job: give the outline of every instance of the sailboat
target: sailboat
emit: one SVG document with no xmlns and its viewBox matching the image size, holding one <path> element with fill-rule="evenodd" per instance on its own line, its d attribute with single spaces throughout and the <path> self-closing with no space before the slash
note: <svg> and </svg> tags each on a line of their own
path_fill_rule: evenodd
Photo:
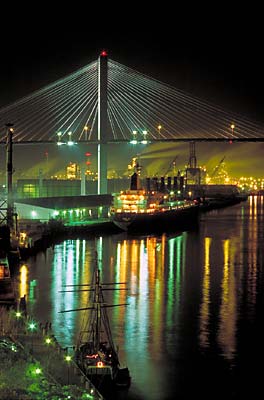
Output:
<svg viewBox="0 0 264 400">
<path fill-rule="evenodd" d="M 96 257 L 96 263 L 91 284 L 79 285 L 76 286 L 88 286 L 88 289 L 77 289 L 77 291 L 83 290 L 91 292 L 88 307 L 61 311 L 59 312 L 67 312 L 84 310 L 88 311 L 84 326 L 84 330 L 81 331 L 75 352 L 75 360 L 78 366 L 100 392 L 104 393 L 112 389 L 121 388 L 129 388 L 131 381 L 129 370 L 127 367 L 121 367 L 119 361 L 118 354 L 113 341 L 107 310 L 108 307 L 124 306 L 128 304 L 122 304 L 110 305 L 105 302 L 103 291 L 108 290 L 125 290 L 122 287 L 118 288 L 110 287 L 117 284 L 121 285 L 125 283 L 101 283 L 100 272 L 97 263 L 97 254 Z"/>
</svg>

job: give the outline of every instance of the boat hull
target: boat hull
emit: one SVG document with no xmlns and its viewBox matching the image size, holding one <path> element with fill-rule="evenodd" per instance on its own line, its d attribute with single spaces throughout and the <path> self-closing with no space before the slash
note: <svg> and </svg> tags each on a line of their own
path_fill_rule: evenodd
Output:
<svg viewBox="0 0 264 400">
<path fill-rule="evenodd" d="M 178 209 L 173 209 L 151 213 L 114 213 L 112 220 L 114 224 L 124 231 L 139 233 L 151 233 L 173 231 L 180 231 L 189 229 L 196 226 L 198 220 L 199 210 L 199 206 L 196 205 Z"/>
<path fill-rule="evenodd" d="M 118 368 L 114 371 L 109 365 L 104 368 L 99 368 L 94 366 L 90 366 L 86 367 L 83 365 L 77 365 L 89 380 L 106 399 L 110 395 L 111 399 L 113 394 L 117 391 L 129 389 L 131 383 L 131 379 L 128 368 Z"/>
</svg>

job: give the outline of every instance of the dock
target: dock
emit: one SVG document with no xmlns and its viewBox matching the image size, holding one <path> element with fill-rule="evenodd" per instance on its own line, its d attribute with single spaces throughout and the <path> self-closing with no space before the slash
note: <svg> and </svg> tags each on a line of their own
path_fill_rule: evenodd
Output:
<svg viewBox="0 0 264 400">
<path fill-rule="evenodd" d="M 70 394 L 72 399 L 87 398 L 93 400 L 104 400 L 104 398 L 78 367 L 73 358 L 73 354 L 66 348 L 62 348 L 58 342 L 50 329 L 44 327 L 40 324 L 35 323 L 30 317 L 22 315 L 18 317 L 16 312 L 12 309 L 7 316 L 1 318 L 1 339 L 5 338 L 12 341 L 19 350 L 21 354 L 21 358 L 26 359 L 27 363 L 38 365 L 42 372 L 43 376 L 48 381 L 51 392 L 61 390 Z M 75 393 L 79 395 L 74 396 Z"/>
</svg>

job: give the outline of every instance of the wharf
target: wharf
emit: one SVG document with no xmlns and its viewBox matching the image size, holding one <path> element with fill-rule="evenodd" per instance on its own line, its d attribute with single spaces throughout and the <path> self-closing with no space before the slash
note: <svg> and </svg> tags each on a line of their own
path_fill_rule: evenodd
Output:
<svg viewBox="0 0 264 400">
<path fill-rule="evenodd" d="M 51 387 L 55 388 L 58 387 L 72 389 L 72 393 L 76 389 L 80 391 L 90 399 L 97 400 L 104 400 L 103 397 L 90 381 L 77 366 L 73 359 L 73 354 L 69 353 L 67 348 L 62 348 L 58 342 L 50 329 L 43 328 L 35 323 L 35 327 L 30 330 L 31 319 L 21 316 L 14 323 L 11 330 L 9 329 L 4 331 L 6 337 L 10 337 L 17 346 L 22 349 L 24 355 L 29 363 L 38 363 Z M 71 397 L 72 399 L 77 398 L 87 398 L 85 397 Z M 69 356 L 67 361 L 66 356 Z"/>
</svg>

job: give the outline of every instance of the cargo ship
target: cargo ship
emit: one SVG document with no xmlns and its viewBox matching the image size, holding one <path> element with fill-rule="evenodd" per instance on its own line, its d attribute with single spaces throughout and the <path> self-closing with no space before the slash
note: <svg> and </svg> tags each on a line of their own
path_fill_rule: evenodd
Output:
<svg viewBox="0 0 264 400">
<path fill-rule="evenodd" d="M 142 188 L 140 178 L 140 169 L 138 164 L 136 164 L 135 171 L 131 177 L 130 188 L 113 196 L 113 206 L 111 209 L 111 218 L 114 224 L 124 231 L 139 233 L 163 233 L 167 231 L 181 231 L 189 229 L 195 225 L 198 219 L 199 211 L 199 202 L 195 200 L 181 198 L 174 191 L 162 190 L 150 190 L 150 188 Z"/>
</svg>

